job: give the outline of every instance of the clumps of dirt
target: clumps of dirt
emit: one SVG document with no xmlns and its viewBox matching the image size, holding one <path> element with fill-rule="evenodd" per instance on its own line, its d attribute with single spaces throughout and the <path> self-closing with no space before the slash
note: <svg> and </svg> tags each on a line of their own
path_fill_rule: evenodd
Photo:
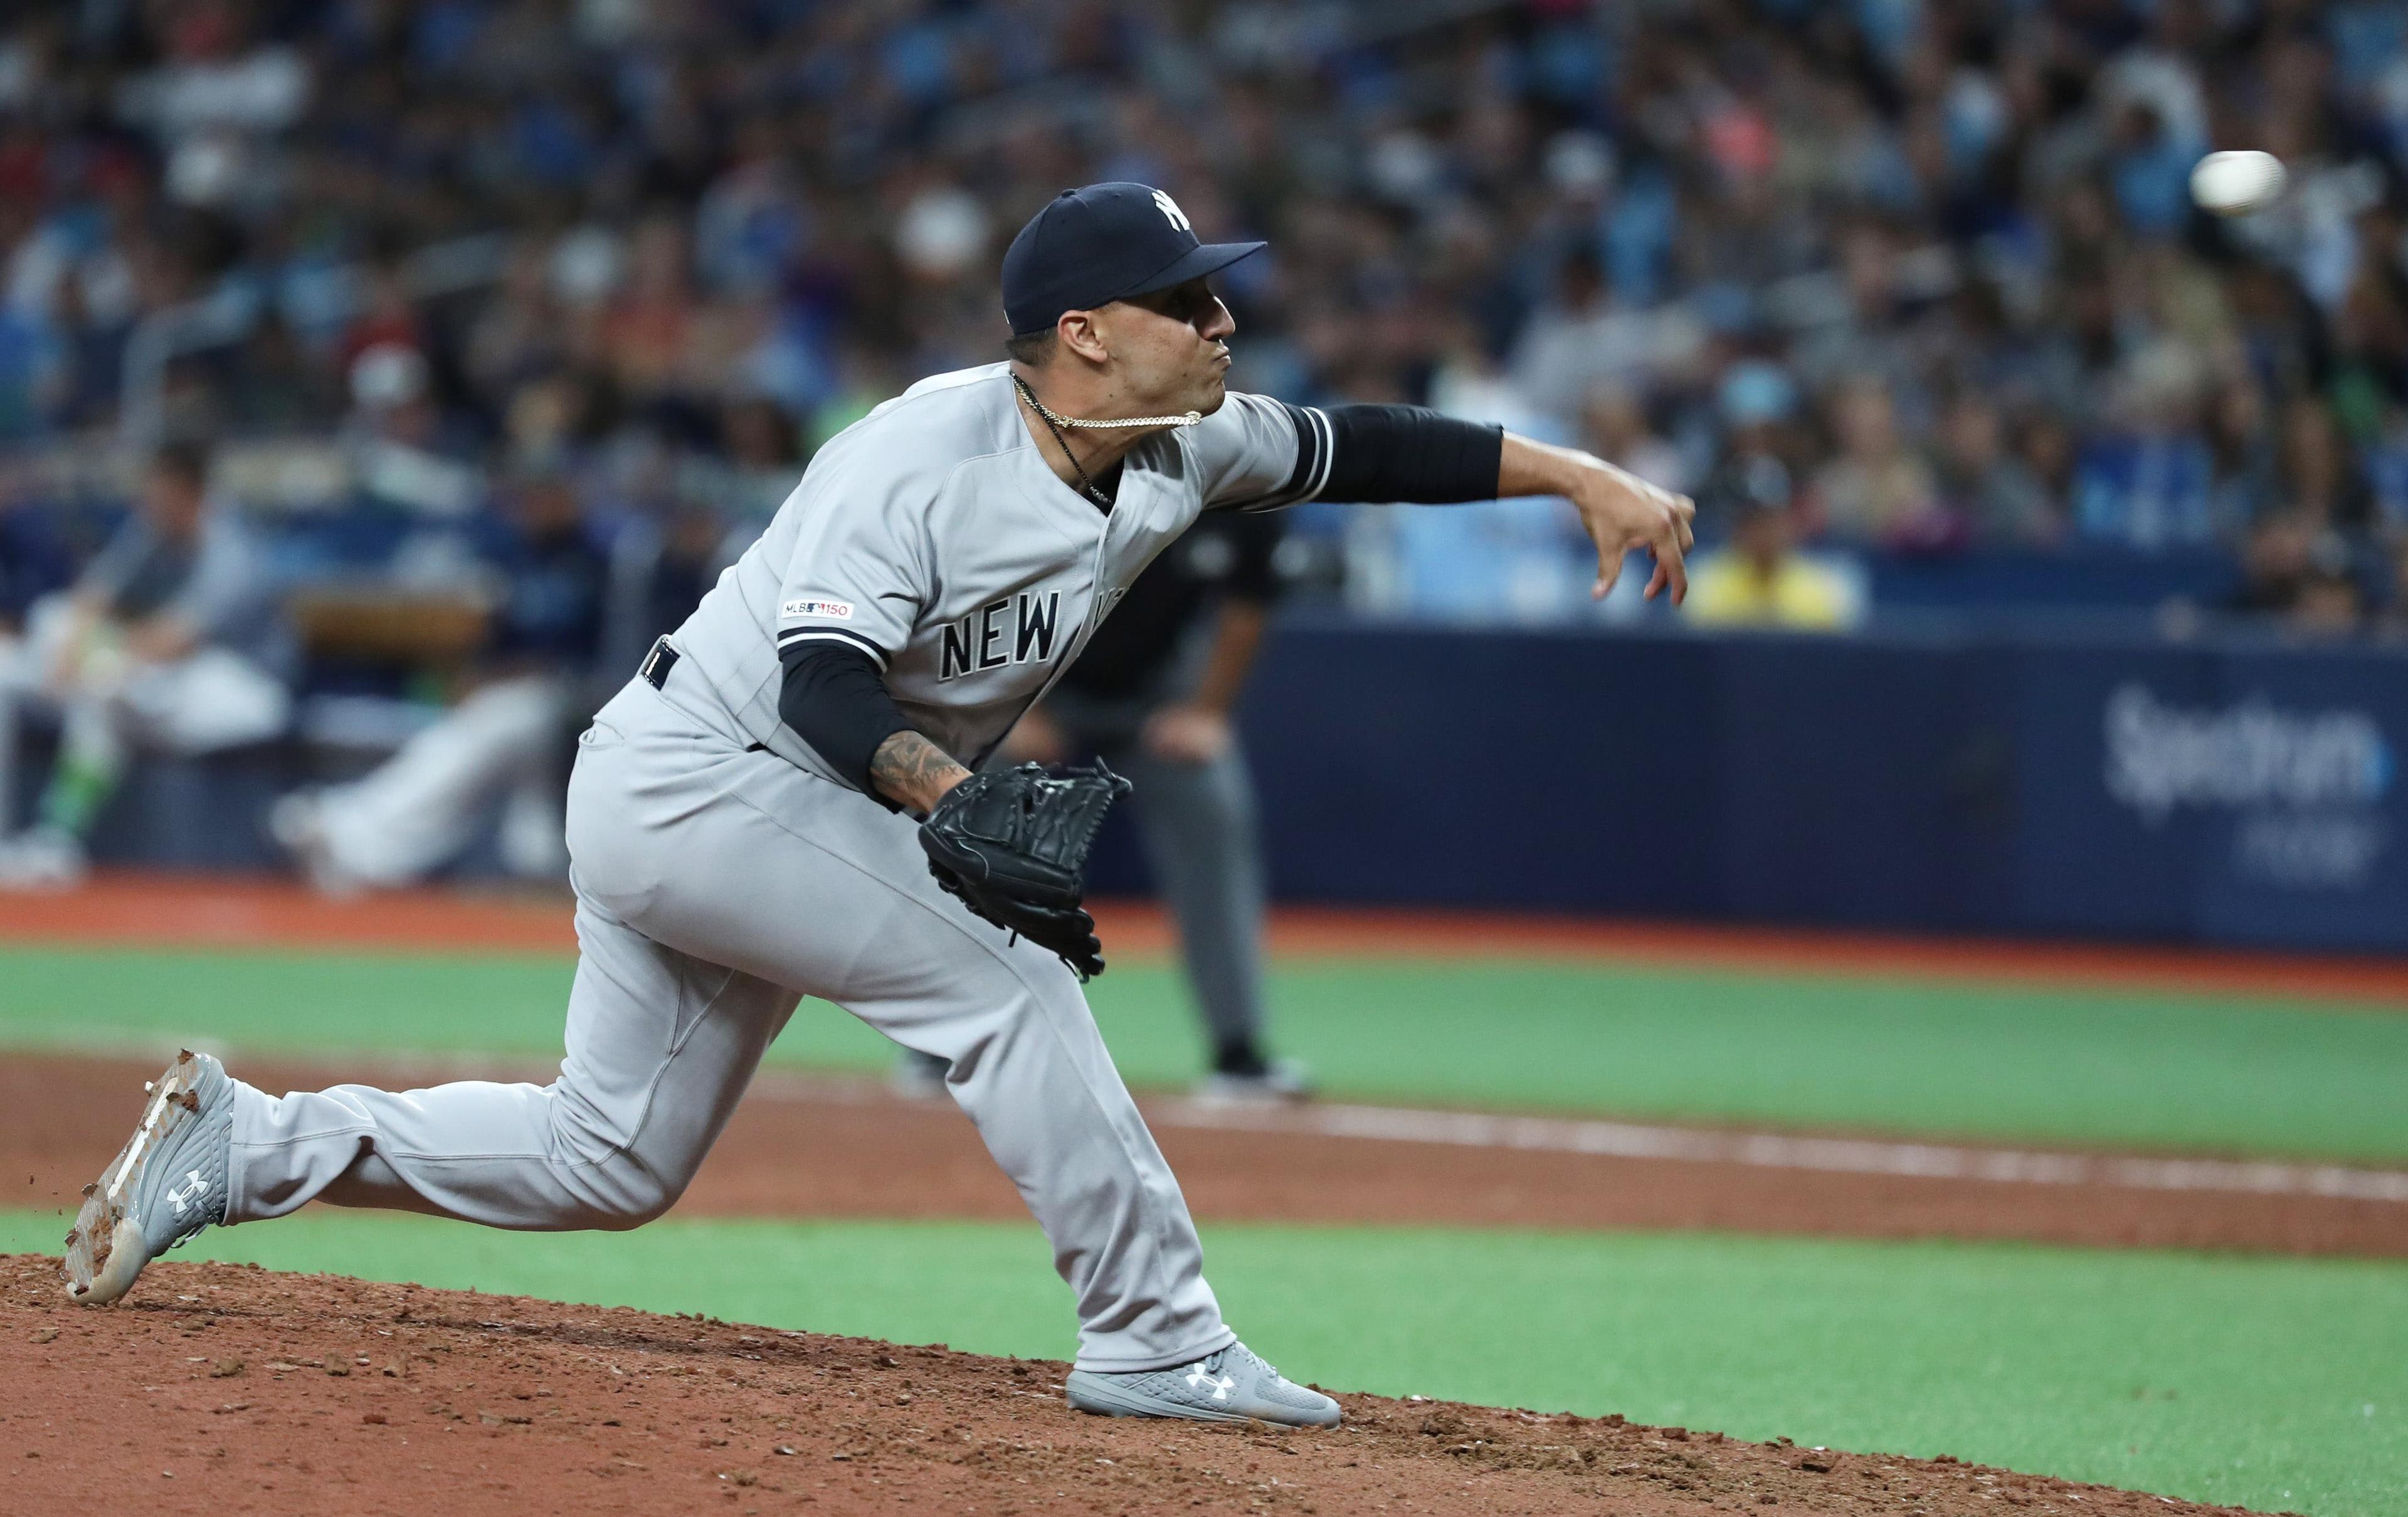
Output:
<svg viewBox="0 0 2408 1517">
<path fill-rule="evenodd" d="M 2179 1517 L 2219 1510 L 1957 1463 L 1831 1453 L 1605 1419 L 1345 1395 L 1346 1424 L 1328 1432 L 1098 1419 L 1070 1411 L 1060 1395 L 1067 1367 L 679 1317 L 208 1264 L 160 1263 L 122 1305 L 93 1310 L 64 1299 L 55 1257 L 0 1255 L 0 1464 L 11 1510 L 43 1514 L 157 1502 L 273 1517 L 440 1510 L 456 1517 L 680 1512 L 1086 1511 L 1146 1514 L 1238 1510 L 1340 1517 L 1374 1511 L 1683 1513 L 1746 1508 L 1802 1513 L 1898 1511 Z"/>
</svg>

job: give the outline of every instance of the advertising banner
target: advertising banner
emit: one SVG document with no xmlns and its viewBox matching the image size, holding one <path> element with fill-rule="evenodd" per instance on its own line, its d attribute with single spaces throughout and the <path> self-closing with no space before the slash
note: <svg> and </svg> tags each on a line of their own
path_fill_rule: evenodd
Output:
<svg viewBox="0 0 2408 1517">
<path fill-rule="evenodd" d="M 1460 905 L 1926 930 L 2374 950 L 2408 949 L 2408 820 L 2397 762 L 2408 746 L 2408 652 L 2092 637 L 1694 637 L 1680 633 L 1523 632 L 1294 622 L 1274 632 L 1243 713 L 1273 891 L 1283 899 Z M 1098 851 L 1097 891 L 1142 889 L 1144 873 L 1124 822 Z"/>
</svg>

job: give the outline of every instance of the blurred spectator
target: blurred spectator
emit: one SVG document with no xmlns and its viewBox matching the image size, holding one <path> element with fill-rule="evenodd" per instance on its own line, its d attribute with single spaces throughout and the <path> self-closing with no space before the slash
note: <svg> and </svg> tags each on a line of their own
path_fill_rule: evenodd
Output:
<svg viewBox="0 0 2408 1517">
<path fill-rule="evenodd" d="M 411 883 L 452 862 L 469 846 L 498 806 L 502 861 L 511 872 L 535 879 L 565 874 L 562 809 L 570 732 L 592 708 L 586 698 L 603 633 L 609 565 L 591 541 L 574 492 L 557 474 L 538 474 L 518 480 L 507 493 L 507 530 L 486 553 L 502 594 L 490 618 L 485 645 L 459 702 L 371 774 L 354 783 L 287 796 L 275 809 L 270 828 L 317 888 L 333 894 Z"/>
<path fill-rule="evenodd" d="M 719 411 L 716 429 L 719 451 L 689 460 L 681 471 L 680 494 L 687 500 L 709 506 L 726 521 L 758 533 L 799 481 L 805 463 L 793 422 L 773 402 L 759 396 L 733 399 Z"/>
<path fill-rule="evenodd" d="M 2314 397 L 2300 396 L 2288 403 L 2282 419 L 2279 476 L 2286 505 L 2321 527 L 2357 527 L 2366 523 L 2371 503 L 2365 481 L 2329 407 Z"/>
<path fill-rule="evenodd" d="M 2184 377 L 2161 366 L 2130 373 L 2115 386 L 2110 428 L 2094 436 L 2082 452 L 2074 483 L 2073 521 L 2077 531 L 2089 537 L 2144 550 L 2210 541 L 2214 537 L 2212 461 L 2207 447 L 2194 428 L 2194 407 Z"/>
<path fill-rule="evenodd" d="M 1685 376 L 1703 352 L 1703 334 L 1691 314 L 1674 306 L 1637 310 L 1624 307 L 1611 292 L 1594 257 L 1583 252 L 1568 258 L 1559 269 L 1553 299 L 1531 314 L 1512 366 L 1513 380 L 1529 404 L 1559 419 L 1575 416 L 1590 391 L 1605 384 L 1644 391 Z"/>
<path fill-rule="evenodd" d="M 1951 403 L 1942 417 L 1932 468 L 1936 500 L 1954 523 L 1985 544 L 2025 547 L 2053 544 L 2061 534 L 2061 524 L 2051 508 L 2047 490 L 2027 466 L 2006 450 L 2003 422 L 1995 406 L 1985 396 L 1969 393 Z"/>
<path fill-rule="evenodd" d="M 2244 529 L 2274 506 L 2279 476 L 2262 390 L 2252 378 L 2232 378 L 2216 392 L 2207 417 L 2207 437 L 2210 458 L 2209 508 L 2212 519 L 2229 531 Z"/>
<path fill-rule="evenodd" d="M 568 363 L 573 337 L 568 315 L 556 297 L 552 267 L 537 244 L 517 250 L 493 299 L 485 302 L 466 330 L 461 359 L 470 386 L 482 402 L 499 407 L 523 384 L 544 379 Z"/>
<path fill-rule="evenodd" d="M 1532 496 L 1453 506 L 1441 510 L 1359 514 L 1354 537 L 1357 604 L 1373 610 L 1408 609 L 1419 615 L 1465 624 L 1555 621 L 1587 607 L 1595 572 L 1594 551 L 1578 551 L 1586 540 L 1568 502 L 1556 497 Z M 1469 361 L 1447 370 L 1445 389 L 1431 397 L 1449 414 L 1488 422 L 1545 441 L 1570 441 L 1560 422 L 1523 406 L 1520 390 L 1498 371 L 1476 369 Z M 1379 389 L 1376 371 L 1354 377 L 1347 400 L 1395 401 L 1401 395 Z"/>
<path fill-rule="evenodd" d="M 1798 373 L 1817 394 L 1839 395 L 1836 405 L 1847 404 L 1845 391 L 1870 391 L 1890 403 L 1901 390 L 1912 394 L 1921 379 L 1917 363 L 1930 353 L 1917 339 L 1929 336 L 1909 296 L 1898 235 L 1884 223 L 1868 218 L 1837 232 L 1828 256 L 1835 260 L 1837 291 L 1813 302 L 1799 317 L 1803 330 L 1795 349 L 1794 363 Z"/>
<path fill-rule="evenodd" d="M 2366 623 L 2366 600 L 2363 583 L 2344 560 L 2315 562 L 2300 585 L 2299 594 L 2286 623 L 2289 630 L 2307 637 L 2320 638 L 2348 637 L 2363 630 Z"/>
<path fill-rule="evenodd" d="M 2016 448 L 2017 461 L 2039 486 L 2063 530 L 2065 506 L 2071 498 L 2078 463 L 2076 437 L 2071 428 L 2061 419 L 2045 413 L 2029 418 L 2024 424 Z"/>
<path fill-rule="evenodd" d="M 639 404 L 680 396 L 686 393 L 700 312 L 688 277 L 685 225 L 674 216 L 654 215 L 639 225 L 631 242 L 625 284 L 604 316 L 600 333 L 605 360 L 617 385 Z"/>
<path fill-rule="evenodd" d="M 288 723 L 290 648 L 264 560 L 236 513 L 208 496 L 207 453 L 198 448 L 178 444 L 162 450 L 147 465 L 134 514 L 68 592 L 34 605 L 22 638 L 0 643 L 0 794 L 12 794 L 18 710 L 28 706 L 56 713 L 61 724 L 60 749 L 32 830 L 0 846 L 0 886 L 43 888 L 72 884 L 86 871 L 84 840 L 136 751 L 148 748 L 190 756 L 274 738 Z"/>
<path fill-rule="evenodd" d="M 234 364 L 243 379 L 228 395 L 226 425 L 241 433 L 286 436 L 322 433 L 337 421 L 335 387 L 312 367 L 297 335 L 282 318 L 270 315 L 252 331 L 236 352 Z"/>
<path fill-rule="evenodd" d="M 1798 523 L 1795 511 L 1781 500 L 1757 498 L 1741 504 L 1728 545 L 1701 554 L 1692 565 L 1688 595 L 1683 608 L 1690 621 L 1708 627 L 1754 627 L 1805 631 L 1840 631 L 1854 623 L 1859 608 L 1854 588 L 1828 565 L 1802 556 L 1797 551 Z"/>
<path fill-rule="evenodd" d="M 429 364 L 419 350 L 401 341 L 380 339 L 359 351 L 348 366 L 353 411 L 345 427 L 354 472 L 365 496 L 404 508 L 444 517 L 458 517 L 472 508 L 481 491 L 481 476 L 467 461 L 470 446 L 447 421 L 434 395 Z"/>
<path fill-rule="evenodd" d="M 2126 224 L 2143 236 L 2169 236 L 2178 232 L 2190 212 L 2187 180 L 2190 169 L 2203 150 L 2198 137 L 2171 130 L 2155 103 L 2131 98 L 2114 110 L 2112 169 L 2116 200 Z"/>
<path fill-rule="evenodd" d="M 1720 385 L 1717 412 L 1726 435 L 1721 458 L 1698 490 L 1698 527 L 1709 540 L 1729 535 L 1742 514 L 1768 502 L 1792 507 L 1799 497 L 1789 456 L 1794 446 L 1788 430 L 1798 401 L 1796 387 L 1779 366 L 1761 361 L 1747 361 L 1733 365 Z"/>
<path fill-rule="evenodd" d="M 1622 384 L 1604 383 L 1591 389 L 1580 412 L 1582 446 L 1653 484 L 1684 494 L 1688 489 L 1688 468 L 1677 449 L 1652 431 L 1639 393 Z"/>
<path fill-rule="evenodd" d="M 1821 516 L 1832 536 L 1859 543 L 1908 541 L 1939 531 L 1937 489 L 1928 468 L 1907 449 L 1898 428 L 1889 389 L 1877 379 L 1860 379 L 1842 383 L 1830 404 L 1829 424 L 1837 443 L 1837 456 L 1816 476 L 1815 488 Z"/>
<path fill-rule="evenodd" d="M 2245 615 L 2287 615 L 2297 608 L 2317 555 L 2318 531 L 2311 518 L 2299 511 L 2275 511 L 2258 519 L 2249 529 L 2242 557 L 2242 580 L 2222 608 Z"/>
<path fill-rule="evenodd" d="M 2380 614 L 2376 628 L 2386 640 L 2396 643 L 2408 637 L 2408 537 L 2396 537 L 2389 541 L 2386 565 L 2388 594 Z"/>
<path fill-rule="evenodd" d="M 725 567 L 734 562 L 760 533 L 761 522 L 739 520 L 731 527 L 724 516 L 705 506 L 686 504 L 674 508 L 659 536 L 657 551 L 634 565 L 632 575 L 614 574 L 614 597 L 632 618 L 625 635 L 598 673 L 604 684 L 619 670 L 635 668 L 654 639 L 675 630 L 691 614 Z M 633 529 L 623 530 L 623 542 Z"/>
</svg>

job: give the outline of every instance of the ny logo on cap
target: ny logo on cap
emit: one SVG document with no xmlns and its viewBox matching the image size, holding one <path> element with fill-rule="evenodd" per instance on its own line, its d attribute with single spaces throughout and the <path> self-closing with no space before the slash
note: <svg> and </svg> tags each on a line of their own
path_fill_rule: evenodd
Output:
<svg viewBox="0 0 2408 1517">
<path fill-rule="evenodd" d="M 1182 232 L 1193 231 L 1189 219 L 1166 192 L 1155 189 L 1153 193 L 1153 200 L 1173 226 Z"/>
</svg>

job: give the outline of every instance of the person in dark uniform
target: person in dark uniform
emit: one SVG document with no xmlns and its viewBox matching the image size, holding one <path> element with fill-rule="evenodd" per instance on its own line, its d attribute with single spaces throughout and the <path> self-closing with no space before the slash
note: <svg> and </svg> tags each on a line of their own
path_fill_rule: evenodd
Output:
<svg viewBox="0 0 2408 1517">
<path fill-rule="evenodd" d="M 1197 1094 L 1222 1099 L 1297 1099 L 1311 1094 L 1309 1072 L 1297 1061 L 1270 1057 L 1264 1041 L 1261 943 L 1266 894 L 1252 783 L 1231 718 L 1281 587 L 1275 561 L 1284 528 L 1278 514 L 1209 513 L 1140 577 L 1054 691 L 1018 723 L 1003 749 L 1006 761 L 1056 763 L 1094 751 L 1134 782 L 1132 804 L 1157 886 L 1179 927 L 1184 964 L 1210 1044 L 1211 1068 Z M 944 1065 L 910 1057 L 897 1081 L 911 1090 L 939 1089 Z"/>
</svg>

